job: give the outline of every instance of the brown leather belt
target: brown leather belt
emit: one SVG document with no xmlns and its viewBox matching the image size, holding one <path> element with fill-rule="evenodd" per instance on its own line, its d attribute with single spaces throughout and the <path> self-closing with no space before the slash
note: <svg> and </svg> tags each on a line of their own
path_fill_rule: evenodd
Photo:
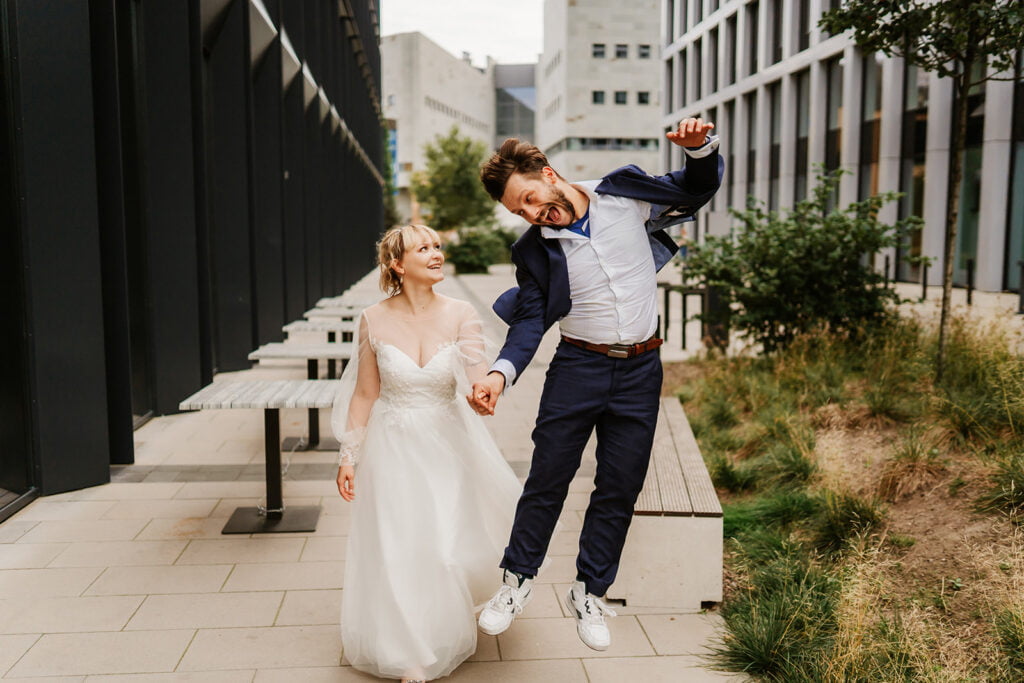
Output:
<svg viewBox="0 0 1024 683">
<path fill-rule="evenodd" d="M 643 342 L 631 345 L 625 344 L 597 344 L 568 337 L 563 335 L 562 340 L 572 345 L 610 357 L 626 359 L 634 357 L 655 349 L 662 345 L 663 339 L 653 337 Z"/>
</svg>

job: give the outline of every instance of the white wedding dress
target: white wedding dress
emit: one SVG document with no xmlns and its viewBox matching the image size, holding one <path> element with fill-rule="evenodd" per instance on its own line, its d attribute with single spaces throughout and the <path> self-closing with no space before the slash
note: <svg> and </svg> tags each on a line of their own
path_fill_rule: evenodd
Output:
<svg viewBox="0 0 1024 683">
<path fill-rule="evenodd" d="M 341 630 L 345 658 L 357 669 L 385 678 L 415 677 L 429 680 L 446 676 L 475 651 L 477 634 L 473 609 L 488 599 L 500 577 L 498 565 L 507 541 L 521 487 L 480 418 L 469 408 L 464 397 L 472 380 L 487 371 L 480 324 L 472 307 L 465 302 L 444 298 L 442 311 L 432 319 L 404 317 L 378 304 L 366 310 L 360 322 L 358 369 L 350 402 L 342 391 L 331 418 L 345 458 L 358 458 L 341 606 Z M 377 392 L 369 407 L 358 398 Z"/>
</svg>

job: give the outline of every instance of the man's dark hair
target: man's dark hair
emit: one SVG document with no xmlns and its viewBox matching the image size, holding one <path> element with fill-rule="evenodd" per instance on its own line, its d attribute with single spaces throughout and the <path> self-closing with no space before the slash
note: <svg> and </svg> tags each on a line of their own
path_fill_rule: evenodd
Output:
<svg viewBox="0 0 1024 683">
<path fill-rule="evenodd" d="M 488 194 L 496 201 L 501 201 L 508 179 L 515 173 L 532 176 L 539 176 L 543 168 L 549 166 L 547 158 L 540 149 L 531 143 L 514 138 L 507 138 L 489 160 L 481 165 L 480 178 Z"/>
</svg>

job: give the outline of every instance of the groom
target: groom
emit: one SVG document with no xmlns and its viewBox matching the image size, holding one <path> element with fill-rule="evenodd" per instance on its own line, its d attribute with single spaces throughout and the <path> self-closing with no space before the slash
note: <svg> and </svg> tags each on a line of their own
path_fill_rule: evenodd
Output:
<svg viewBox="0 0 1024 683">
<path fill-rule="evenodd" d="M 576 578 L 566 598 L 581 640 L 592 649 L 605 650 L 611 641 L 603 616 L 613 614 L 600 599 L 614 580 L 636 499 L 644 483 L 658 414 L 662 375 L 657 332 L 657 272 L 679 248 L 662 229 L 687 220 L 717 192 L 723 171 L 717 136 L 708 136 L 714 125 L 691 117 L 665 136 L 672 143 L 683 147 L 688 158 L 685 169 L 653 178 L 634 166 L 621 167 L 601 180 L 570 184 L 549 166 L 544 154 L 531 144 L 510 137 L 481 169 L 481 179 L 490 196 L 532 225 L 511 248 L 518 286 L 501 296 L 493 308 L 510 326 L 504 346 L 486 378 L 476 383 L 468 400 L 478 414 L 493 414 L 499 395 L 520 376 L 534 355 L 545 330 L 558 321 L 562 339 L 549 366 L 533 435 L 534 453 L 503 560 L 503 584 L 478 618 L 481 630 L 492 635 L 503 632 L 527 603 L 584 446 L 597 428 L 597 471 L 580 538 Z"/>
</svg>

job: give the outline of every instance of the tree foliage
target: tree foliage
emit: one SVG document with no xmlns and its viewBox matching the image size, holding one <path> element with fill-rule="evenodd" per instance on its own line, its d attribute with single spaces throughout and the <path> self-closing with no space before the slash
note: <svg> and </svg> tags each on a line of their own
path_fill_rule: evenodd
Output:
<svg viewBox="0 0 1024 683">
<path fill-rule="evenodd" d="M 987 80 L 1008 80 L 1018 51 L 1024 43 L 1024 4 L 1019 0 L 847 0 L 840 7 L 823 15 L 819 25 L 832 34 L 852 30 L 854 40 L 862 50 L 900 57 L 924 70 L 953 80 L 955 93 L 951 147 L 952 153 L 949 189 L 947 198 L 942 301 L 936 369 L 936 380 L 941 382 L 948 332 L 953 267 L 968 113 L 966 104 L 971 88 Z"/>
<path fill-rule="evenodd" d="M 493 202 L 487 194 L 479 180 L 479 168 L 490 152 L 483 143 L 461 135 L 457 126 L 453 126 L 447 135 L 436 137 L 433 142 L 425 145 L 426 169 L 413 177 L 413 191 L 416 198 L 431 214 L 430 223 L 435 230 L 446 230 L 469 226 L 489 225 L 493 219 Z"/>
<path fill-rule="evenodd" d="M 761 344 L 766 353 L 782 349 L 798 335 L 821 328 L 850 332 L 887 316 L 888 305 L 899 299 L 882 275 L 873 268 L 865 256 L 899 244 L 900 238 L 920 222 L 915 216 L 891 225 L 878 221 L 878 209 L 899 197 L 898 192 L 879 195 L 827 212 L 828 198 L 837 186 L 842 170 L 820 175 L 811 195 L 784 214 L 765 210 L 763 204 L 753 203 L 744 211 L 731 211 L 741 224 L 732 235 L 721 237 L 710 236 L 687 258 L 687 272 L 724 291 L 730 324 L 745 333 L 750 340 Z"/>
</svg>

